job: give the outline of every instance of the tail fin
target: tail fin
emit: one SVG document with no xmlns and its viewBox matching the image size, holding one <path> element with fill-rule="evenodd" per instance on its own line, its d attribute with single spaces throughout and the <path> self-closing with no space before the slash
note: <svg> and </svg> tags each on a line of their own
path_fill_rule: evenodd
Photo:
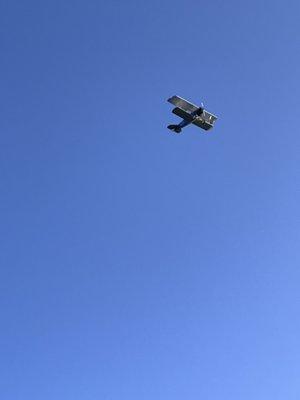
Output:
<svg viewBox="0 0 300 400">
<path fill-rule="evenodd" d="M 177 133 L 180 133 L 181 132 L 181 128 L 177 125 L 169 125 L 167 128 Z"/>
</svg>

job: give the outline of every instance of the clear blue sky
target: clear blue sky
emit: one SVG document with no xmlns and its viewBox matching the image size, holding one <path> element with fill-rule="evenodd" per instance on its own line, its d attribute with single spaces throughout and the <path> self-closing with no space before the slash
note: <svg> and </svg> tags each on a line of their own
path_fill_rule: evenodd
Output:
<svg viewBox="0 0 300 400">
<path fill-rule="evenodd" d="M 1 327 L 0 398 L 7 400 L 183 400 L 300 400 L 300 272 L 299 101 L 300 93 L 299 22 L 300 6 L 298 1 L 148 1 L 10 1 L 1 4 L 1 110 L 0 177 L 1 185 L 0 264 Z M 174 93 L 196 102 L 204 101 L 207 109 L 219 116 L 215 129 L 209 134 L 190 126 L 179 136 L 165 129 L 168 124 L 177 121 L 166 99 Z"/>
</svg>

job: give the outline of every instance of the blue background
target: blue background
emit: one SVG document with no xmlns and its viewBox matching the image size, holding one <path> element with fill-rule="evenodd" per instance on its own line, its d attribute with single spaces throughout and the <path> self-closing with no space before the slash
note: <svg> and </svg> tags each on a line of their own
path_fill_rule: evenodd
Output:
<svg viewBox="0 0 300 400">
<path fill-rule="evenodd" d="M 1 4 L 1 137 L 0 150 L 1 214 L 0 235 L 1 332 L 0 395 L 4 400 L 93 399 L 193 400 L 204 399 L 241 400 L 300 399 L 300 275 L 299 98 L 300 94 L 299 53 L 299 1 L 258 1 L 109 1 L 55 0 L 50 2 L 10 0 Z M 168 124 L 177 121 L 166 99 L 174 93 L 197 103 L 204 101 L 207 109 L 219 116 L 214 130 L 207 134 L 195 127 L 187 127 L 180 136 L 165 129 Z"/>
</svg>

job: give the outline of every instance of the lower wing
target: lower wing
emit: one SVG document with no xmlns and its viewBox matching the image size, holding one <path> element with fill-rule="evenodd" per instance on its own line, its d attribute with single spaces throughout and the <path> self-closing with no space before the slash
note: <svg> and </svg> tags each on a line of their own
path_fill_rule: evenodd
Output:
<svg viewBox="0 0 300 400">
<path fill-rule="evenodd" d="M 177 107 L 172 110 L 174 114 L 187 121 L 191 122 L 195 125 L 205 130 L 209 130 L 213 127 L 213 123 L 216 119 L 216 117 L 214 117 L 214 119 L 211 118 L 209 113 L 204 111 L 204 113 L 200 116 L 202 117 L 195 117 L 189 113 Z"/>
<path fill-rule="evenodd" d="M 194 118 L 191 114 L 185 111 L 180 108 L 177 107 L 173 109 L 172 112 L 173 113 L 183 119 L 187 121 L 192 122 Z"/>
</svg>

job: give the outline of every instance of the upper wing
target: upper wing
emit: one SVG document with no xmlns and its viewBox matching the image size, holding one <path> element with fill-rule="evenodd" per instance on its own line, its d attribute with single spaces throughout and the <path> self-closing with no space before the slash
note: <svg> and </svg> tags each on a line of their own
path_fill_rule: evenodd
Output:
<svg viewBox="0 0 300 400">
<path fill-rule="evenodd" d="M 196 111 L 199 107 L 193 104 L 178 96 L 173 96 L 167 101 L 176 106 L 172 111 L 175 114 L 185 120 L 190 121 L 197 126 L 205 130 L 209 130 L 213 127 L 214 123 L 217 119 L 217 117 L 209 112 L 204 110 L 202 115 L 193 120 L 193 116 L 191 114 Z"/>
<path fill-rule="evenodd" d="M 169 102 L 174 105 L 189 113 L 191 113 L 197 110 L 199 107 L 193 104 L 178 96 L 173 96 L 167 100 Z"/>
<path fill-rule="evenodd" d="M 213 125 L 214 123 L 217 119 L 217 117 L 209 112 L 205 110 L 204 109 L 203 115 L 202 113 L 201 117 L 205 122 L 210 123 Z"/>
</svg>

